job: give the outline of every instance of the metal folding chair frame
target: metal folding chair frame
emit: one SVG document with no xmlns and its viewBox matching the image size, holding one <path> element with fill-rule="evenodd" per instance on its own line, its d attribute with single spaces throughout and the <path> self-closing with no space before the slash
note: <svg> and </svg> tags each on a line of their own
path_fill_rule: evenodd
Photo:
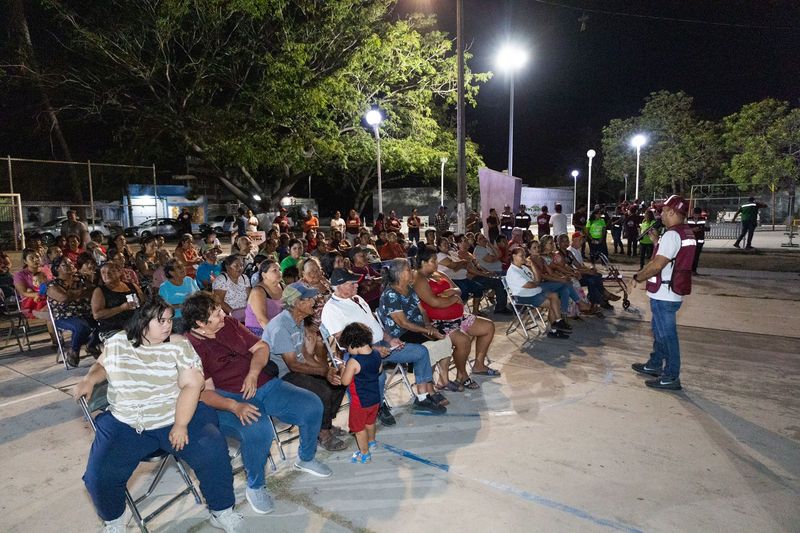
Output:
<svg viewBox="0 0 800 533">
<path fill-rule="evenodd" d="M 547 330 L 547 323 L 538 307 L 530 305 L 518 303 L 516 296 L 511 294 L 506 278 L 502 276 L 501 280 L 508 295 L 508 299 L 515 314 L 515 320 L 510 320 L 506 332 L 506 336 L 520 328 L 527 340 L 531 337 L 528 332 L 528 327 L 534 327 L 544 332 Z"/>
<path fill-rule="evenodd" d="M 158 465 L 153 478 L 147 489 L 142 495 L 135 499 L 125 487 L 125 499 L 134 519 L 142 533 L 150 533 L 146 524 L 160 514 L 185 495 L 191 493 L 194 497 L 196 504 L 202 504 L 201 496 L 191 479 L 185 467 L 179 458 L 167 452 L 163 452 L 145 459 L 141 462 L 151 462 L 158 461 Z M 173 458 L 180 474 L 187 487 L 175 495 L 144 517 L 137 506 L 151 495 L 162 478 L 169 458 Z M 105 411 L 108 405 L 106 398 L 107 388 L 107 382 L 95 386 L 90 402 L 81 397 L 79 401 L 84 416 L 89 423 L 94 433 L 98 430 L 92 413 L 96 411 Z"/>
</svg>

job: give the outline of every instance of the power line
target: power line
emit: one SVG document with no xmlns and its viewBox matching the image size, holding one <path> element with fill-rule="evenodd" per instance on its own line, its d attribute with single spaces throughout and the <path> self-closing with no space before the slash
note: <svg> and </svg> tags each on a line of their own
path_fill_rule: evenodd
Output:
<svg viewBox="0 0 800 533">
<path fill-rule="evenodd" d="M 634 18 L 694 24 L 736 28 L 790 31 L 800 32 L 800 27 L 786 26 L 775 26 L 744 24 L 711 21 L 696 19 L 690 19 L 660 16 L 596 9 L 584 8 L 570 5 L 550 0 L 534 0 L 535 2 L 546 5 L 563 8 L 575 11 Z"/>
</svg>

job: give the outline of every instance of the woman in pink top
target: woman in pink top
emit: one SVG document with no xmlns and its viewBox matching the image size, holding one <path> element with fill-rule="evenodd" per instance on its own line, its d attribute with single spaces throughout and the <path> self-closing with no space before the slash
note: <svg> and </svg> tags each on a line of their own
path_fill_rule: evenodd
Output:
<svg viewBox="0 0 800 533">
<path fill-rule="evenodd" d="M 24 265 L 22 269 L 14 274 L 13 279 L 14 287 L 20 298 L 20 306 L 23 314 L 28 318 L 47 319 L 46 298 L 40 294 L 40 288 L 43 283 L 52 279 L 52 275 L 41 269 L 41 257 L 35 249 L 25 249 L 22 254 L 22 258 Z"/>
<path fill-rule="evenodd" d="M 282 278 L 279 263 L 271 258 L 263 260 L 259 268 L 260 280 L 258 284 L 254 286 L 250 293 L 245 311 L 245 326 L 252 332 L 260 338 L 269 321 L 282 311 L 283 305 L 281 300 L 283 288 Z"/>
</svg>

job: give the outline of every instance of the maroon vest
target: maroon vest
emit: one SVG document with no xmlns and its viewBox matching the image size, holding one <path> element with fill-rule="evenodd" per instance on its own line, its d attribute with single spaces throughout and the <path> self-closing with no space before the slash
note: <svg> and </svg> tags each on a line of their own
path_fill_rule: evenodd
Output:
<svg viewBox="0 0 800 533">
<path fill-rule="evenodd" d="M 648 292 L 657 293 L 662 284 L 667 284 L 674 293 L 680 295 L 686 295 L 691 294 L 692 269 L 696 245 L 696 240 L 692 227 L 687 224 L 681 224 L 672 227 L 667 231 L 675 231 L 681 236 L 681 246 L 677 256 L 670 261 L 673 263 L 672 275 L 670 280 L 662 280 L 661 271 L 654 277 L 655 281 L 648 280 L 646 287 Z M 659 250 L 657 244 L 652 255 L 655 256 Z"/>
</svg>

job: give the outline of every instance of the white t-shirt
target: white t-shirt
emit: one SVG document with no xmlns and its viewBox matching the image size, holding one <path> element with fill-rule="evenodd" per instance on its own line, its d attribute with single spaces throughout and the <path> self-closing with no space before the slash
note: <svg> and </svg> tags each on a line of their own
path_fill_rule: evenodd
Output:
<svg viewBox="0 0 800 533">
<path fill-rule="evenodd" d="M 525 288 L 524 285 L 529 282 L 536 281 L 534 276 L 530 269 L 526 266 L 518 267 L 511 264 L 506 274 L 506 280 L 512 295 L 525 297 L 534 296 L 542 292 L 541 287 L 529 288 Z"/>
<path fill-rule="evenodd" d="M 322 324 L 330 335 L 335 335 L 341 332 L 348 325 L 354 322 L 358 322 L 367 326 L 371 329 L 373 337 L 373 344 L 383 341 L 384 337 L 384 332 L 380 323 L 374 316 L 365 300 L 359 296 L 354 296 L 353 299 L 343 299 L 333 295 L 324 305 L 321 316 Z"/>
<path fill-rule="evenodd" d="M 452 280 L 462 280 L 467 278 L 467 268 L 462 268 L 458 270 L 454 270 L 444 266 L 441 260 L 448 258 L 455 262 L 460 261 L 460 259 L 454 254 L 448 254 L 441 252 L 437 252 L 438 270 L 448 276 Z"/>
<path fill-rule="evenodd" d="M 502 263 L 496 259 L 495 262 L 487 262 L 484 258 L 488 255 L 495 255 L 488 247 L 480 246 L 476 246 L 474 250 L 474 254 L 480 266 L 485 269 L 492 272 L 502 272 Z"/>
<path fill-rule="evenodd" d="M 680 234 L 676 231 L 672 230 L 667 230 L 659 240 L 657 255 L 665 257 L 670 260 L 674 259 L 680 250 L 682 242 Z M 648 297 L 658 300 L 678 302 L 682 301 L 682 296 L 677 294 L 672 291 L 668 284 L 663 283 L 655 294 L 648 291 Z M 666 281 L 671 280 L 673 270 L 674 262 L 670 261 L 663 269 L 661 273 L 661 277 L 662 281 Z M 651 277 L 648 281 L 655 282 L 657 277 Z"/>
<path fill-rule="evenodd" d="M 567 234 L 567 218 L 565 214 L 561 213 L 556 213 L 551 216 L 550 220 L 553 230 L 553 235 L 557 237 L 562 234 Z"/>
<path fill-rule="evenodd" d="M 221 273 L 214 281 L 212 285 L 213 289 L 226 291 L 224 301 L 233 309 L 245 309 L 247 305 L 248 291 L 251 287 L 250 280 L 243 274 L 240 275 L 237 283 L 235 283 L 229 278 L 227 274 Z"/>
<path fill-rule="evenodd" d="M 341 218 L 332 218 L 330 224 L 331 232 L 331 236 L 334 231 L 340 231 L 344 236 L 346 224 L 344 219 L 340 217 Z"/>
</svg>

